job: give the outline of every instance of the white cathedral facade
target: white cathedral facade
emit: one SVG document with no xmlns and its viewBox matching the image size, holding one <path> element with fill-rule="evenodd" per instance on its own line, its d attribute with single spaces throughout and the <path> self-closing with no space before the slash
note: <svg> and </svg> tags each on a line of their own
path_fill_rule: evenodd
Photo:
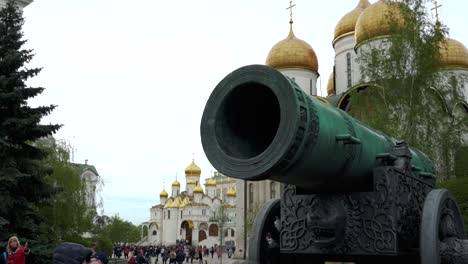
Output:
<svg viewBox="0 0 468 264">
<path fill-rule="evenodd" d="M 181 184 L 177 179 L 172 183 L 170 196 L 165 189 L 160 194 L 160 204 L 153 206 L 150 210 L 150 220 L 142 224 L 148 228 L 148 235 L 141 240 L 140 244 L 145 245 L 174 245 L 178 241 L 187 241 L 192 245 L 198 245 L 210 247 L 216 245 L 221 245 L 221 235 L 223 244 L 234 245 L 236 233 L 236 226 L 234 222 L 236 215 L 236 199 L 235 180 L 217 173 L 205 182 L 205 191 L 201 186 L 201 170 L 192 159 L 192 163 L 185 170 L 185 178 L 186 182 L 184 190 Z"/>
</svg>

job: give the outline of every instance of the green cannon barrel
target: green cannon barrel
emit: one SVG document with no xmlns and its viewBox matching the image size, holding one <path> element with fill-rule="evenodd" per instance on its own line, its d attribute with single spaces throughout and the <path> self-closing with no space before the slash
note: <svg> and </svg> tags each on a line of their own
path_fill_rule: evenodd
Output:
<svg viewBox="0 0 468 264">
<path fill-rule="evenodd" d="M 295 82 L 278 71 L 270 67 L 261 65 L 251 65 L 237 69 L 225 77 L 215 88 L 206 104 L 201 122 L 201 140 L 206 155 L 213 166 L 222 173 L 231 177 L 247 180 L 258 180 L 269 179 L 299 186 L 307 190 L 356 190 L 356 186 L 371 186 L 373 169 L 383 163 L 381 157 L 389 156 L 397 141 L 382 133 L 371 129 L 353 118 L 343 111 L 305 94 Z M 434 175 L 432 164 L 424 154 L 410 147 L 412 168 L 420 174 Z"/>
</svg>

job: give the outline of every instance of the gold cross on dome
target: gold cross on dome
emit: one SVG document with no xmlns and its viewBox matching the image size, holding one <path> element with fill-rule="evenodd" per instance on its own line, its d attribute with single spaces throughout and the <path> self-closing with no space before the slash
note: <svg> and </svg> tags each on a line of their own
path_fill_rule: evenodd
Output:
<svg viewBox="0 0 468 264">
<path fill-rule="evenodd" d="M 431 10 L 435 10 L 436 16 L 436 21 L 439 22 L 439 16 L 438 9 L 443 6 L 438 4 L 437 0 L 434 0 L 435 7 L 433 8 L 431 8 Z"/>
<path fill-rule="evenodd" d="M 296 7 L 296 4 L 292 4 L 292 0 L 290 1 L 290 5 L 287 9 L 286 7 L 287 11 L 289 8 L 290 12 L 290 22 L 291 24 L 293 20 L 292 19 L 292 14 L 293 16 L 292 9 L 295 5 Z"/>
</svg>

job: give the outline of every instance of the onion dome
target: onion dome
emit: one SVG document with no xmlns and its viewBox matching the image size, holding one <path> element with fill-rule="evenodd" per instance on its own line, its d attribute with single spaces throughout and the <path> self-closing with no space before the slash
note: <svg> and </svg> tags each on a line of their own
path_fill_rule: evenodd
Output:
<svg viewBox="0 0 468 264">
<path fill-rule="evenodd" d="M 229 197 L 236 197 L 236 192 L 233 187 L 231 187 L 226 194 L 228 198 Z"/>
<path fill-rule="evenodd" d="M 195 180 L 188 180 L 187 183 L 187 185 L 196 185 L 197 184 Z"/>
<path fill-rule="evenodd" d="M 179 208 L 181 204 L 180 198 L 178 196 L 174 201 L 168 208 Z"/>
<path fill-rule="evenodd" d="M 389 16 L 395 17 L 394 20 L 397 25 L 397 28 L 403 28 L 404 22 L 403 16 L 399 8 L 399 3 L 381 0 L 366 8 L 359 17 L 356 23 L 355 30 L 355 37 L 357 45 L 363 41 L 368 40 L 379 37 L 387 36 L 395 34 L 395 28 L 392 27 L 392 20 Z"/>
<path fill-rule="evenodd" d="M 160 194 L 160 198 L 168 198 L 168 194 L 164 188 L 163 190 Z"/>
<path fill-rule="evenodd" d="M 329 77 L 327 87 L 327 92 L 328 96 L 334 95 L 335 94 L 335 90 L 334 77 L 333 71 L 332 71 Z"/>
<path fill-rule="evenodd" d="M 265 64 L 276 69 L 293 68 L 299 68 L 308 69 L 318 73 L 318 61 L 315 52 L 311 46 L 306 42 L 300 39 L 296 38 L 293 32 L 292 27 L 292 22 L 290 22 L 291 25 L 289 34 L 286 39 L 282 40 L 273 46 L 268 55 Z"/>
<path fill-rule="evenodd" d="M 199 185 L 195 187 L 193 191 L 194 195 L 195 193 L 204 194 L 204 192 L 201 186 Z"/>
<path fill-rule="evenodd" d="M 216 187 L 217 184 L 216 181 L 217 180 L 211 179 L 210 180 L 209 179 L 205 185 L 207 187 Z"/>
<path fill-rule="evenodd" d="M 199 176 L 201 175 L 201 171 L 200 167 L 199 167 L 195 164 L 193 158 L 192 161 L 190 165 L 185 169 L 185 172 L 186 176 Z"/>
<path fill-rule="evenodd" d="M 448 68 L 468 68 L 468 51 L 466 47 L 460 42 L 456 40 L 450 38 L 446 38 L 446 41 L 440 45 L 440 63 L 441 67 Z"/>
<path fill-rule="evenodd" d="M 173 187 L 180 187 L 181 186 L 179 181 L 176 179 L 172 184 Z"/>
<path fill-rule="evenodd" d="M 357 20 L 362 13 L 370 4 L 368 0 L 360 0 L 357 6 L 353 10 L 349 12 L 341 18 L 337 25 L 336 25 L 334 33 L 333 45 L 339 39 L 343 37 L 351 34 L 354 33 Z"/>
</svg>

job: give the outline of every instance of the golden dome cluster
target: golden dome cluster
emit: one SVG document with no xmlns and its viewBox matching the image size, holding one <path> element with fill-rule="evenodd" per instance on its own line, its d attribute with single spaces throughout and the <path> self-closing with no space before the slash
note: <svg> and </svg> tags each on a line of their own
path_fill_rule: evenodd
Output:
<svg viewBox="0 0 468 264">
<path fill-rule="evenodd" d="M 200 167 L 198 167 L 195 163 L 193 159 L 190 165 L 185 169 L 185 172 L 186 176 L 199 176 L 201 175 L 201 171 Z"/>
<path fill-rule="evenodd" d="M 357 20 L 362 13 L 370 4 L 368 0 L 360 0 L 358 4 L 355 9 L 354 9 L 343 16 L 338 23 L 335 28 L 334 34 L 333 45 L 339 39 L 350 34 L 354 33 Z"/>
<path fill-rule="evenodd" d="M 468 68 L 468 51 L 466 47 L 460 42 L 454 39 L 446 38 L 446 41 L 440 45 L 440 63 L 441 67 L 446 68 Z"/>
<path fill-rule="evenodd" d="M 399 3 L 381 0 L 366 8 L 359 17 L 356 23 L 355 30 L 355 38 L 357 46 L 361 42 L 379 37 L 387 36 L 397 33 L 394 31 L 404 26 L 404 21 L 402 13 L 399 6 Z M 396 28 L 392 26 L 392 20 L 396 23 Z M 389 19 L 389 15 L 395 18 L 394 19 Z"/>
<path fill-rule="evenodd" d="M 300 39 L 296 38 L 293 32 L 291 24 L 290 32 L 286 39 L 279 42 L 273 46 L 268 55 L 265 64 L 276 69 L 293 68 L 303 68 L 318 72 L 318 61 L 315 52 L 311 46 L 306 42 Z"/>
</svg>

